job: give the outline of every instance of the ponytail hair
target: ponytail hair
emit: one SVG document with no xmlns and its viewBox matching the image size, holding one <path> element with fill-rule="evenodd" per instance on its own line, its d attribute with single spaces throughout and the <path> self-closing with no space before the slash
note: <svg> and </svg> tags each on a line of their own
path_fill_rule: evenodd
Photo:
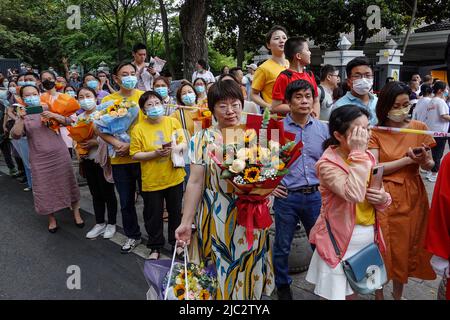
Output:
<svg viewBox="0 0 450 320">
<path fill-rule="evenodd" d="M 323 146 L 324 150 L 333 145 L 339 145 L 339 141 L 334 137 L 334 132 L 338 132 L 343 135 L 344 135 L 354 120 L 362 116 L 366 116 L 369 120 L 370 114 L 367 110 L 357 106 L 348 104 L 349 105 L 344 105 L 332 111 L 329 121 L 329 130 L 330 138 L 324 141 Z"/>
</svg>

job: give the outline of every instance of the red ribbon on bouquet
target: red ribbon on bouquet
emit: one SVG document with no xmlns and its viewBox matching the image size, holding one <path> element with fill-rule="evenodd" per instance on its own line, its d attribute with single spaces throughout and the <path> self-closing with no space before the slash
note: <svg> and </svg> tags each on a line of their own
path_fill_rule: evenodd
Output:
<svg viewBox="0 0 450 320">
<path fill-rule="evenodd" d="M 246 235 L 248 246 L 248 251 L 252 247 L 254 239 L 253 238 L 253 229 L 265 229 L 270 227 L 273 222 L 268 208 L 269 200 L 266 196 L 251 195 L 247 195 L 239 194 L 236 204 L 237 208 L 237 220 L 238 224 L 246 228 Z"/>
</svg>

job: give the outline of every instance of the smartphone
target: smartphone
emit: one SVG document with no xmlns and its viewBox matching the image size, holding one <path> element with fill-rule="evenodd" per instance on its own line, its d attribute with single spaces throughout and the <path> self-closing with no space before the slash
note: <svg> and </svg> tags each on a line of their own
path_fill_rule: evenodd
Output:
<svg viewBox="0 0 450 320">
<path fill-rule="evenodd" d="M 43 107 L 41 106 L 35 106 L 31 107 L 27 107 L 26 106 L 25 111 L 27 115 L 35 114 L 39 114 L 43 112 Z"/>
<path fill-rule="evenodd" d="M 148 68 L 153 68 L 154 66 L 154 61 L 152 61 L 148 63 Z"/>
<path fill-rule="evenodd" d="M 171 142 L 167 143 L 166 143 L 162 145 L 162 147 L 163 149 L 170 148 L 172 144 Z"/>
<path fill-rule="evenodd" d="M 380 165 L 376 165 L 378 166 L 373 167 L 372 170 L 369 183 L 369 188 L 374 189 L 381 189 L 383 184 L 383 180 L 384 166 Z"/>
</svg>

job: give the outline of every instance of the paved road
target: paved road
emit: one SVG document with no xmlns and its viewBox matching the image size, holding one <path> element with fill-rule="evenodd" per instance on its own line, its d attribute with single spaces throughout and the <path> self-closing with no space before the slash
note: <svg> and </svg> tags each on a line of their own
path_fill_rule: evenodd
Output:
<svg viewBox="0 0 450 320">
<path fill-rule="evenodd" d="M 85 239 L 87 228 L 81 230 L 76 227 L 69 211 L 58 212 L 57 219 L 61 229 L 55 234 L 50 234 L 47 230 L 47 219 L 38 215 L 34 212 L 32 194 L 22 192 L 23 186 L 0 171 L 0 299 L 145 299 L 145 294 L 148 288 L 142 272 L 144 260 L 135 254 L 123 255 L 119 253 L 119 247 L 113 241 L 103 240 L 89 240 Z M 67 274 L 67 268 L 72 265 L 80 266 L 81 274 L 81 290 L 68 290 L 67 281 L 72 274 Z M 89 227 L 95 223 L 93 215 L 84 212 L 83 217 Z"/>
</svg>

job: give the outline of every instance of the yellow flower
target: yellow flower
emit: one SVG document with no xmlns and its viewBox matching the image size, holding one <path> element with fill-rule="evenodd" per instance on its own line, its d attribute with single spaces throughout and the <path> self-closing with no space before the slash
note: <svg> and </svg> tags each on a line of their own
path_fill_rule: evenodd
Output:
<svg viewBox="0 0 450 320">
<path fill-rule="evenodd" d="M 173 288 L 174 294 L 179 300 L 183 300 L 185 297 L 186 290 L 184 285 L 180 284 L 181 285 L 178 285 Z"/>
<path fill-rule="evenodd" d="M 280 161 L 280 162 L 277 167 L 277 170 L 281 171 L 282 170 L 285 168 L 285 164 L 284 163 Z"/>
<path fill-rule="evenodd" d="M 202 289 L 199 295 L 200 300 L 209 300 L 210 296 L 209 292 L 207 290 L 203 289 L 203 291 Z"/>
<path fill-rule="evenodd" d="M 270 158 L 270 151 L 269 149 L 260 147 L 259 150 L 258 155 L 259 153 L 259 158 L 258 158 L 260 162 L 265 162 L 269 160 Z"/>
<path fill-rule="evenodd" d="M 260 174 L 260 169 L 256 167 L 252 167 L 247 169 L 244 171 L 244 180 L 249 183 L 253 183 L 258 182 Z"/>
<path fill-rule="evenodd" d="M 211 111 L 207 110 L 208 111 L 203 111 L 202 115 L 205 117 L 211 117 L 212 115 Z"/>
<path fill-rule="evenodd" d="M 244 140 L 247 144 L 248 143 L 252 141 L 256 138 L 257 138 L 257 134 L 255 130 L 253 129 L 248 129 L 245 131 Z"/>
</svg>

